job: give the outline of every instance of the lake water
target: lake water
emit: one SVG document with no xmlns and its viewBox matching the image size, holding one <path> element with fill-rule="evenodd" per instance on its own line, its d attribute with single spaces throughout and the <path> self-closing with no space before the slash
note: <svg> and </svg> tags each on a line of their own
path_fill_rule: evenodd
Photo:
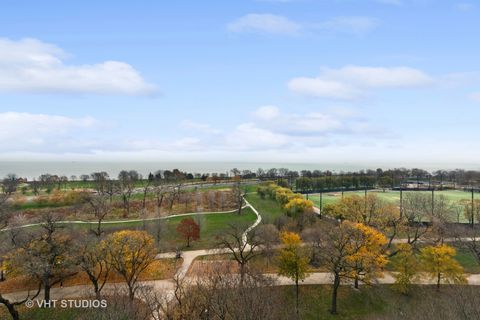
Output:
<svg viewBox="0 0 480 320">
<path fill-rule="evenodd" d="M 15 173 L 20 177 L 24 177 L 30 180 L 46 173 L 66 176 L 88 174 L 99 171 L 107 171 L 111 177 L 116 177 L 121 170 L 136 170 L 143 175 L 147 176 L 149 172 L 154 172 L 158 170 L 168 170 L 177 169 L 188 172 L 195 173 L 224 173 L 229 171 L 234 168 L 241 170 L 247 169 L 255 171 L 259 168 L 267 169 L 272 168 L 287 168 L 291 170 L 330 170 L 335 172 L 344 171 L 355 171 L 365 169 L 373 169 L 380 168 L 384 169 L 405 167 L 409 168 L 418 167 L 431 171 L 439 169 L 453 169 L 458 168 L 479 170 L 478 165 L 444 165 L 438 164 L 426 165 L 382 164 L 378 163 L 373 165 L 362 163 L 355 164 L 349 163 L 302 163 L 268 162 L 164 162 L 160 161 L 156 162 L 105 162 L 83 161 L 76 162 L 58 161 L 0 161 L 0 178 L 9 173 Z"/>
<path fill-rule="evenodd" d="M 182 171 L 197 173 L 224 173 L 229 171 L 234 168 L 241 170 L 250 170 L 255 171 L 259 168 L 267 169 L 272 168 L 287 168 L 291 170 L 323 170 L 342 171 L 368 169 L 368 167 L 345 164 L 336 164 L 288 163 L 277 163 L 241 162 L 237 163 L 231 162 L 70 162 L 48 161 L 0 161 L 0 178 L 9 173 L 14 173 L 21 177 L 32 179 L 46 173 L 66 176 L 88 174 L 98 171 L 107 171 L 111 177 L 116 177 L 121 170 L 136 170 L 140 173 L 145 176 L 150 172 L 154 172 L 158 170 L 171 170 L 176 168 Z"/>
</svg>

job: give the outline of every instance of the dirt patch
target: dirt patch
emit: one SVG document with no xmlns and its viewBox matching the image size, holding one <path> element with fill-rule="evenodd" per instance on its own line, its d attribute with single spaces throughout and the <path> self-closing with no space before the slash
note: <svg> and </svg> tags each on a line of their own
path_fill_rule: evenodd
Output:
<svg viewBox="0 0 480 320">
<path fill-rule="evenodd" d="M 223 274 L 234 273 L 239 273 L 239 269 L 238 265 L 235 261 L 229 260 L 195 260 L 188 271 L 187 276 L 195 277 L 197 276 L 201 277 L 206 276 L 215 272 L 219 272 Z"/>
</svg>

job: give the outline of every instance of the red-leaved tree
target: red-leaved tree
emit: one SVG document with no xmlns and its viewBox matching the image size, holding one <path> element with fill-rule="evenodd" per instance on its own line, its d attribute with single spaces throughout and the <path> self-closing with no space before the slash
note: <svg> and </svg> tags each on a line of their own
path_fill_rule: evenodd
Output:
<svg viewBox="0 0 480 320">
<path fill-rule="evenodd" d="M 187 243 L 187 247 L 190 247 L 190 242 L 193 241 L 198 240 L 200 237 L 200 226 L 191 218 L 186 218 L 181 220 L 180 224 L 178 225 L 176 229 L 179 234 L 185 239 Z"/>
</svg>

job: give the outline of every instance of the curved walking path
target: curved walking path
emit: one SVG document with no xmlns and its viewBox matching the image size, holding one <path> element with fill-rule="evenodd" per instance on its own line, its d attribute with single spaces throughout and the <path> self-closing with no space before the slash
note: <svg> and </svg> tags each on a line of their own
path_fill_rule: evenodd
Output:
<svg viewBox="0 0 480 320">
<path fill-rule="evenodd" d="M 176 276 L 181 278 L 185 277 L 188 271 L 194 260 L 200 256 L 208 255 L 221 254 L 227 253 L 230 251 L 226 249 L 212 249 L 210 250 L 201 250 L 183 251 L 182 254 L 183 262 L 177 271 Z M 259 212 L 244 198 L 246 205 L 241 208 L 249 208 L 256 214 L 257 218 L 255 222 L 248 228 L 245 231 L 242 236 L 243 243 L 247 243 L 247 234 L 261 223 L 262 218 Z M 176 254 L 175 252 L 171 252 L 167 253 L 162 253 L 157 255 L 155 259 L 170 258 L 175 258 Z"/>
<path fill-rule="evenodd" d="M 247 237 L 248 233 L 260 224 L 262 220 L 262 218 L 260 214 L 256 209 L 257 208 L 253 207 L 244 197 L 245 204 L 246 202 L 246 207 L 248 207 L 256 214 L 257 218 L 253 225 L 250 226 L 244 233 L 242 237 L 242 238 L 244 245 L 247 241 Z"/>
<path fill-rule="evenodd" d="M 105 224 L 116 224 L 131 223 L 152 221 L 163 220 L 179 217 L 197 215 L 223 214 L 233 213 L 237 211 L 237 209 L 226 211 L 207 212 L 194 212 L 179 214 L 164 216 L 160 217 L 140 219 L 120 220 L 110 220 L 102 221 L 102 225 Z M 59 221 L 55 223 L 60 224 L 86 224 L 97 225 L 99 221 L 93 221 L 71 220 L 67 220 L 65 221 Z M 27 228 L 31 227 L 40 226 L 44 223 L 34 223 L 32 224 L 27 224 L 19 226 L 9 227 L 0 230 L 0 232 L 17 229 Z M 242 209 L 243 209 L 249 206 L 243 206 Z"/>
</svg>

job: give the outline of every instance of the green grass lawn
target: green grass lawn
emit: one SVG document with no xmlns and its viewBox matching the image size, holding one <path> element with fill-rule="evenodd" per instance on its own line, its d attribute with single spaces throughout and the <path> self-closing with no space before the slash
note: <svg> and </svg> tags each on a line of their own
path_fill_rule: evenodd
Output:
<svg viewBox="0 0 480 320">
<path fill-rule="evenodd" d="M 464 269 L 465 273 L 476 274 L 480 273 L 480 266 L 472 252 L 465 248 L 459 247 L 451 243 L 448 245 L 455 246 L 457 253 L 455 257 L 454 257 L 460 264 Z M 390 262 L 386 267 L 386 270 L 390 271 L 394 270 Z M 397 255 L 390 258 L 390 261 L 394 261 L 397 259 Z"/>
<path fill-rule="evenodd" d="M 176 228 L 180 222 L 185 217 L 180 217 L 168 219 L 167 225 L 166 240 L 185 249 L 191 250 L 202 249 L 208 249 L 216 247 L 218 241 L 217 236 L 229 227 L 230 224 L 235 225 L 240 225 L 245 227 L 245 229 L 252 225 L 256 219 L 255 213 L 249 208 L 245 208 L 240 216 L 236 213 L 211 214 L 203 216 L 203 220 L 201 223 L 201 231 L 200 240 L 193 242 L 190 248 L 185 248 L 184 240 L 179 239 Z"/>
<path fill-rule="evenodd" d="M 259 212 L 262 217 L 262 223 L 273 223 L 275 219 L 284 214 L 283 210 L 276 200 L 273 200 L 268 197 L 262 200 L 257 193 L 249 193 L 245 197 L 255 209 Z"/>
<path fill-rule="evenodd" d="M 472 252 L 465 248 L 456 248 L 457 250 L 457 254 L 454 258 L 461 264 L 464 269 L 466 273 L 480 273 L 480 266 Z"/>
<path fill-rule="evenodd" d="M 389 285 L 361 286 L 359 290 L 354 290 L 347 286 L 342 286 L 339 291 L 338 302 L 338 314 L 332 316 L 329 312 L 331 297 L 331 286 L 321 285 L 307 285 L 300 288 L 300 318 L 304 320 L 333 319 L 351 320 L 356 319 L 380 319 L 384 320 L 391 319 L 459 319 L 457 318 L 441 317 L 443 311 L 448 310 L 455 315 L 462 316 L 462 314 L 457 314 L 459 306 L 457 296 L 472 297 L 480 293 L 480 288 L 456 286 L 456 287 L 443 286 L 438 293 L 433 286 L 413 286 L 411 295 L 407 296 L 398 293 Z M 277 290 L 282 290 L 285 298 L 285 304 L 290 305 L 286 309 L 294 310 L 294 286 L 287 287 L 275 288 Z"/>
<path fill-rule="evenodd" d="M 162 238 L 161 242 L 169 249 L 176 248 L 184 249 L 185 244 L 183 239 L 181 239 L 176 231 L 176 228 L 182 219 L 190 217 L 197 221 L 197 216 L 201 223 L 201 229 L 200 240 L 193 242 L 188 250 L 207 249 L 215 247 L 217 241 L 216 236 L 220 234 L 228 228 L 229 224 L 240 225 L 245 226 L 246 230 L 256 219 L 255 213 L 249 208 L 244 208 L 241 215 L 234 213 L 219 213 L 200 215 L 192 215 L 181 217 L 175 217 L 162 220 Z M 102 224 L 102 229 L 108 233 L 124 229 L 139 230 L 154 230 L 154 226 L 158 225 L 158 221 L 134 221 L 132 222 L 106 223 Z M 74 230 L 87 230 L 96 228 L 96 224 L 82 223 L 77 223 L 73 224 L 61 224 L 65 227 Z M 33 230 L 41 228 L 40 226 L 32 226 L 27 229 Z"/>
<path fill-rule="evenodd" d="M 199 215 L 195 215 L 165 219 L 162 223 L 163 227 L 162 232 L 162 241 L 167 248 L 178 248 L 185 249 L 185 241 L 179 237 L 176 229 L 181 220 L 188 218 L 192 218 L 196 221 L 199 216 L 201 228 L 200 240 L 193 242 L 188 250 L 207 249 L 215 247 L 217 241 L 216 236 L 220 234 L 228 228 L 229 224 L 240 225 L 247 227 L 251 225 L 256 219 L 255 213 L 249 208 L 245 208 L 240 216 L 236 213 L 222 213 Z M 151 230 L 159 222 L 155 221 L 136 221 L 121 223 L 103 224 L 102 228 L 107 232 L 117 231 L 122 229 Z M 90 224 L 71 224 L 72 228 L 86 230 L 97 226 Z"/>
<path fill-rule="evenodd" d="M 20 319 L 25 320 L 66 320 L 77 319 L 86 312 L 81 309 L 66 309 L 58 308 L 44 309 L 36 307 L 29 309 L 23 306 L 21 306 L 16 308 L 18 309 L 20 315 Z M 6 308 L 2 305 L 0 308 L 0 319 L 12 319 L 8 312 Z"/>
</svg>

